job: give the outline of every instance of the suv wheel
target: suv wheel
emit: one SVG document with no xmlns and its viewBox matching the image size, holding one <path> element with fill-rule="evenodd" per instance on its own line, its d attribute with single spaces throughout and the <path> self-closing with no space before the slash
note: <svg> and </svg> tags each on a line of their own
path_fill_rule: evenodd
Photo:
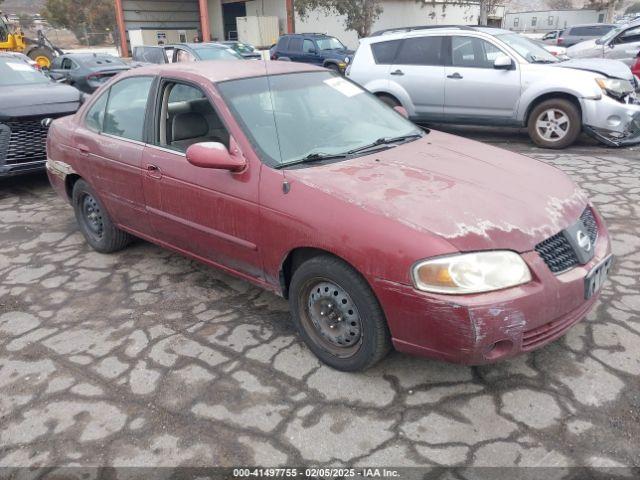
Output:
<svg viewBox="0 0 640 480">
<path fill-rule="evenodd" d="M 76 218 L 82 233 L 86 240 L 93 249 L 102 253 L 111 253 L 120 250 L 129 244 L 132 237 L 115 226 L 104 207 L 91 187 L 83 180 L 79 180 L 74 184 L 72 196 L 72 204 L 74 208 Z"/>
<path fill-rule="evenodd" d="M 543 148 L 562 149 L 571 145 L 576 141 L 582 130 L 582 124 L 580 112 L 576 106 L 570 101 L 563 99 L 552 99 L 543 102 L 534 108 L 529 118 L 528 127 L 528 132 L 530 137 L 535 144 Z"/>
<path fill-rule="evenodd" d="M 306 345 L 326 364 L 340 371 L 362 371 L 372 366 L 386 356 L 391 348 L 390 336 L 384 314 L 375 296 L 367 283 L 357 271 L 339 259 L 329 256 L 318 256 L 303 263 L 295 272 L 291 282 L 289 299 L 294 323 Z"/>
</svg>

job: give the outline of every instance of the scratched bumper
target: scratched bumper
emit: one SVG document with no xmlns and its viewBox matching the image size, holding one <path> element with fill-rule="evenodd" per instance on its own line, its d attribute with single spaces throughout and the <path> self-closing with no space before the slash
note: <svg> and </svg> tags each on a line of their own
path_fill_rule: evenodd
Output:
<svg viewBox="0 0 640 480">
<path fill-rule="evenodd" d="M 417 291 L 410 286 L 382 281 L 376 282 L 374 287 L 387 317 L 395 348 L 400 351 L 456 363 L 475 365 L 490 363 L 505 359 L 540 348 L 562 336 L 594 308 L 598 294 L 588 300 L 584 299 L 585 277 L 590 270 L 610 253 L 610 242 L 606 228 L 598 215 L 599 233 L 593 260 L 584 266 L 579 266 L 559 275 L 554 275 L 535 251 L 522 255 L 532 271 L 533 281 L 525 285 L 500 291 L 477 295 L 455 296 L 427 294 Z"/>
<path fill-rule="evenodd" d="M 584 129 L 586 133 L 608 146 L 617 147 L 640 144 L 640 99 L 634 103 L 624 104 L 606 96 L 599 100 L 585 100 L 583 108 Z"/>
<path fill-rule="evenodd" d="M 50 184 L 59 195 L 63 198 L 68 198 L 66 190 L 65 182 L 67 174 L 68 173 L 65 168 L 65 165 L 58 162 L 54 162 L 48 159 L 46 163 L 46 169 Z"/>
</svg>

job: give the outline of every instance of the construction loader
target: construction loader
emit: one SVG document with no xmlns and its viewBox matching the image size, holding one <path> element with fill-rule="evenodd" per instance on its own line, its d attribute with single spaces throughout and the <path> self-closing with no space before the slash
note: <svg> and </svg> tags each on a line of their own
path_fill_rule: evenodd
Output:
<svg viewBox="0 0 640 480">
<path fill-rule="evenodd" d="M 54 58 L 64 52 L 56 47 L 50 42 L 42 31 L 37 32 L 37 39 L 33 40 L 25 37 L 19 27 L 11 27 L 7 18 L 0 12 L 0 51 L 5 51 L 16 52 L 25 54 L 37 63 L 43 69 L 49 69 Z"/>
</svg>

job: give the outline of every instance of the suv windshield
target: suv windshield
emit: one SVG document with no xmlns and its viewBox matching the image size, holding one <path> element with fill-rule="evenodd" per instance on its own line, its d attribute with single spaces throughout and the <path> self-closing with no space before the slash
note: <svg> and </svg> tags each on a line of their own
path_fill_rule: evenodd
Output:
<svg viewBox="0 0 640 480">
<path fill-rule="evenodd" d="M 323 38 L 316 38 L 316 42 L 320 50 L 344 49 L 346 48 L 337 38 L 333 37 L 327 37 Z"/>
<path fill-rule="evenodd" d="M 218 85 L 226 102 L 265 162 L 274 167 L 280 167 L 306 160 L 311 161 L 335 155 L 340 156 L 364 155 L 372 148 L 390 148 L 388 144 L 405 142 L 422 135 L 421 130 L 360 87 L 345 79 L 329 72 L 310 72 L 257 77 L 223 82 Z M 367 147 L 360 152 L 351 152 Z"/>
<path fill-rule="evenodd" d="M 538 45 L 525 37 L 517 34 L 503 34 L 496 37 L 514 50 L 523 57 L 530 63 L 556 63 L 560 61 L 550 53 L 543 47 Z"/>
<path fill-rule="evenodd" d="M 0 86 L 32 84 L 45 84 L 51 81 L 43 74 L 21 60 L 10 58 L 0 58 Z"/>
<path fill-rule="evenodd" d="M 618 27 L 613 29 L 599 39 L 598 39 L 597 43 L 600 44 L 605 44 L 607 43 L 619 34 L 622 30 L 622 28 Z"/>
<path fill-rule="evenodd" d="M 198 56 L 202 60 L 224 60 L 243 59 L 240 55 L 231 49 L 226 47 L 203 47 L 199 48 L 194 48 L 194 50 Z"/>
</svg>

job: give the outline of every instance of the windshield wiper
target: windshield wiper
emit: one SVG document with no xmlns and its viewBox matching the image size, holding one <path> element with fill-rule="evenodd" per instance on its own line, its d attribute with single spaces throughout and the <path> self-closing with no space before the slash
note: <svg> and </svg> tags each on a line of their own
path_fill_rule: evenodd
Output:
<svg viewBox="0 0 640 480">
<path fill-rule="evenodd" d="M 372 148 L 380 146 L 405 141 L 414 138 L 419 138 L 424 135 L 421 133 L 416 133 L 407 135 L 395 137 L 384 137 L 380 138 L 369 144 L 346 152 L 347 155 L 351 155 L 363 152 Z"/>
<path fill-rule="evenodd" d="M 557 60 L 544 59 L 534 56 L 532 56 L 531 59 L 532 63 L 541 64 L 546 64 L 557 63 Z"/>
<path fill-rule="evenodd" d="M 312 153 L 300 159 L 278 165 L 273 168 L 277 169 L 281 169 L 290 166 L 327 160 L 336 159 L 346 158 L 347 154 L 332 154 L 316 153 Z"/>
</svg>

